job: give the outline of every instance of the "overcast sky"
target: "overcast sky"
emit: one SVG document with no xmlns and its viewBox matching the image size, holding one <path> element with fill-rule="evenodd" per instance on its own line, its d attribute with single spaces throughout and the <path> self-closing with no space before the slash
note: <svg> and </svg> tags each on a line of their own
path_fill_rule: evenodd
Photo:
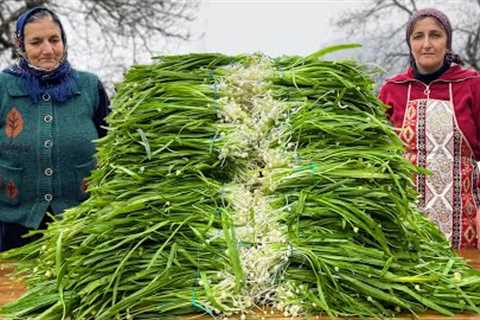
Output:
<svg viewBox="0 0 480 320">
<path fill-rule="evenodd" d="M 272 56 L 296 54 L 304 55 L 315 51 L 327 45 L 345 42 L 333 25 L 333 21 L 345 10 L 361 6 L 364 0 L 206 0 L 202 0 L 197 20 L 193 25 L 192 31 L 194 40 L 190 43 L 170 48 L 171 53 L 200 52 L 213 51 L 228 54 L 250 53 L 259 51 Z"/>
<path fill-rule="evenodd" d="M 192 36 L 190 41 L 169 40 L 166 44 L 163 38 L 158 39 L 156 47 L 151 53 L 139 48 L 133 56 L 131 47 L 124 43 L 119 42 L 116 50 L 109 53 L 99 52 L 95 45 L 95 41 L 103 41 L 100 34 L 93 30 L 74 30 L 70 25 L 65 24 L 67 33 L 72 40 L 78 32 L 90 34 L 90 43 L 79 42 L 69 51 L 69 59 L 77 68 L 95 72 L 103 79 L 107 79 L 107 84 L 120 81 L 126 68 L 133 64 L 151 62 L 151 56 L 170 54 L 182 54 L 196 52 L 218 52 L 231 55 L 259 52 L 275 57 L 281 55 L 307 55 L 328 45 L 349 42 L 342 38 L 343 34 L 334 28 L 333 22 L 341 13 L 350 8 L 359 7 L 366 0 L 200 0 L 200 6 L 195 19 L 188 27 Z M 345 55 L 350 55 L 350 51 Z"/>
<path fill-rule="evenodd" d="M 346 11 L 361 8 L 372 1 L 366 0 L 200 0 L 200 5 L 196 20 L 188 27 L 192 35 L 191 40 L 186 42 L 176 41 L 171 41 L 165 44 L 163 39 L 158 39 L 158 45 L 152 53 L 144 50 L 137 50 L 135 55 L 120 43 L 118 50 L 112 53 L 115 57 L 101 53 L 98 59 L 84 58 L 93 56 L 89 51 L 95 46 L 87 46 L 86 50 L 77 50 L 70 56 L 77 65 L 84 69 L 100 72 L 102 76 L 119 81 L 122 73 L 128 65 L 139 63 L 149 63 L 151 56 L 170 54 L 182 54 L 196 52 L 218 52 L 231 55 L 259 52 L 275 57 L 281 55 L 307 55 L 326 46 L 351 42 L 355 40 L 346 38 L 346 33 L 338 29 L 334 24 Z M 465 0 L 423 0 L 421 5 L 432 6 L 438 6 L 446 3 L 457 6 Z M 346 51 L 329 57 L 334 58 L 349 56 L 357 56 L 368 48 L 368 44 L 364 42 L 364 48 Z M 109 75 L 107 70 L 114 70 Z"/>
</svg>

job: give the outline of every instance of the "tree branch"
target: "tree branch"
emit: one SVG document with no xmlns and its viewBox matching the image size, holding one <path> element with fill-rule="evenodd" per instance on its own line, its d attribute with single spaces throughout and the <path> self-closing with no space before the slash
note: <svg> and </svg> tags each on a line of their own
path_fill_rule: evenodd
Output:
<svg viewBox="0 0 480 320">
<path fill-rule="evenodd" d="M 412 4 L 413 11 L 417 11 L 418 10 L 417 8 L 416 1 L 414 0 L 410 0 L 411 6 Z"/>
<path fill-rule="evenodd" d="M 402 4 L 397 0 L 392 0 L 395 5 L 402 10 L 406 12 L 410 17 L 413 13 L 414 12 Z M 411 0 L 411 2 L 416 2 L 413 0 Z M 416 7 L 414 4 L 414 8 Z"/>
<path fill-rule="evenodd" d="M 399 72 L 408 62 L 409 51 L 404 44 L 405 42 L 403 30 L 405 30 L 407 19 L 421 6 L 429 1 L 411 0 L 407 1 L 403 0 L 368 0 L 364 6 L 365 9 L 347 12 L 337 21 L 336 25 L 343 28 L 344 32 L 348 32 L 351 41 L 364 43 L 363 59 L 368 59 L 369 63 L 374 61 L 386 69 L 389 74 Z M 462 6 L 458 6 L 449 11 L 450 18 L 456 18 L 458 25 L 453 29 L 459 32 L 454 38 L 454 47 L 459 48 L 457 52 L 465 58 L 465 62 L 476 69 L 480 69 L 480 23 L 477 18 L 480 13 L 480 0 L 470 0 L 462 2 Z M 443 10 L 442 5 L 438 4 L 439 9 Z M 391 21 L 401 21 L 394 24 Z M 398 17 L 405 17 L 405 21 Z"/>
</svg>

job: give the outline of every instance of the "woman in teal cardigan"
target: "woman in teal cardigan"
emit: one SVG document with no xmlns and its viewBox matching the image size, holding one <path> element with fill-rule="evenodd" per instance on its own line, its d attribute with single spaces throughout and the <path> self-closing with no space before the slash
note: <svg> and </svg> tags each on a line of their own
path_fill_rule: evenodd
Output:
<svg viewBox="0 0 480 320">
<path fill-rule="evenodd" d="M 105 118 L 109 110 L 109 101 L 102 84 L 94 74 L 74 70 L 67 60 L 67 41 L 62 25 L 55 13 L 44 7 L 36 7 L 22 14 L 17 20 L 15 33 L 19 58 L 18 62 L 0 73 L 0 252 L 31 242 L 34 237 L 22 237 L 32 229 L 45 228 L 50 219 L 47 211 L 52 215 L 59 215 L 67 208 L 77 205 L 88 197 L 86 179 L 95 165 L 95 144 L 91 141 L 105 135 Z"/>
</svg>

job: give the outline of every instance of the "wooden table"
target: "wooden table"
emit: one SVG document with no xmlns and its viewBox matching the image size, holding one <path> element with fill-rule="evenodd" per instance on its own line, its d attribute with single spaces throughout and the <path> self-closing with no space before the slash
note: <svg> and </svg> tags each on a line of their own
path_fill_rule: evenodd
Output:
<svg viewBox="0 0 480 320">
<path fill-rule="evenodd" d="M 15 282 L 8 278 L 8 275 L 14 271 L 12 267 L 6 267 L 0 263 L 0 305 L 2 305 L 15 300 L 23 294 L 27 290 L 21 283 Z"/>
<path fill-rule="evenodd" d="M 0 264 L 0 305 L 13 301 L 19 297 L 27 290 L 22 284 L 11 281 L 8 277 L 8 274 L 12 272 L 12 268 L 2 268 Z M 441 316 L 432 312 L 430 312 L 421 315 L 421 319 L 430 320 L 447 320 L 445 319 L 454 320 L 480 320 L 480 315 L 458 315 L 454 317 L 449 317 Z M 469 260 L 472 266 L 480 270 L 480 250 L 464 250 L 459 253 L 468 260 Z M 255 316 L 248 316 L 247 319 L 252 319 L 279 320 L 292 319 L 290 318 L 285 318 L 277 314 L 270 314 L 269 312 Z M 196 316 L 189 319 L 202 320 L 211 320 L 211 317 L 204 317 Z M 401 316 L 397 319 L 413 319 L 413 316 Z M 323 320 L 329 319 L 326 317 L 319 317 L 316 319 Z M 239 319 L 239 317 L 230 317 L 230 319 Z M 299 317 L 294 319 L 300 319 Z"/>
</svg>

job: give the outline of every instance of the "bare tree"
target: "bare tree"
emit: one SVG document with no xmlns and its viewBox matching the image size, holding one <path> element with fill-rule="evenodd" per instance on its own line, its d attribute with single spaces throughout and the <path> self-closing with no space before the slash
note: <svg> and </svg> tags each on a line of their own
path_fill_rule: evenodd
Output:
<svg viewBox="0 0 480 320">
<path fill-rule="evenodd" d="M 480 22 L 478 18 L 480 13 L 480 0 L 445 1 L 401 0 L 369 0 L 361 9 L 347 12 L 335 22 L 338 27 L 347 32 L 350 38 L 364 44 L 363 55 L 362 59 L 376 62 L 386 70 L 386 74 L 390 75 L 404 69 L 408 64 L 409 53 L 405 38 L 406 24 L 409 18 L 416 10 L 426 7 L 435 7 L 445 12 L 451 20 L 454 29 L 453 44 L 453 50 L 461 56 L 467 65 L 480 71 Z"/>
<path fill-rule="evenodd" d="M 15 56 L 13 35 L 15 27 L 15 22 L 21 13 L 27 9 L 40 5 L 44 5 L 56 12 L 66 26 L 70 52 L 74 50 L 81 59 L 94 59 L 100 61 L 97 65 L 104 75 L 110 75 L 106 81 L 111 87 L 110 74 L 124 71 L 129 64 L 136 63 L 138 56 L 158 54 L 160 40 L 178 39 L 183 40 L 189 39 L 190 35 L 187 25 L 193 20 L 199 4 L 198 0 L 0 0 L 0 65 L 4 66 L 12 62 Z"/>
</svg>

